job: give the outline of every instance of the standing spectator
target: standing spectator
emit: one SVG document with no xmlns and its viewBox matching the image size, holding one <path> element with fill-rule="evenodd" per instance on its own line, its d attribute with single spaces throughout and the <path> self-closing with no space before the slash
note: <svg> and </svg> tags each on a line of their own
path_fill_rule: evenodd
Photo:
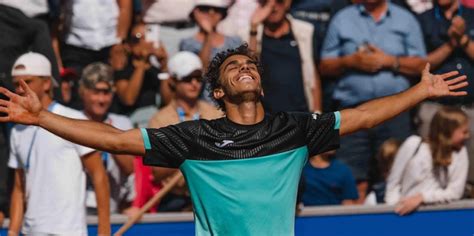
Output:
<svg viewBox="0 0 474 236">
<path fill-rule="evenodd" d="M 313 54 L 314 53 L 313 42 L 313 26 L 306 22 L 292 18 L 287 12 L 289 11 L 291 0 L 270 0 L 266 1 L 260 1 L 260 5 L 255 11 L 251 20 L 250 29 L 247 28 L 245 33 L 249 43 L 250 48 L 260 54 L 265 73 L 263 75 L 262 84 L 265 90 L 265 95 L 263 98 L 263 103 L 267 112 L 272 113 L 283 111 L 308 111 L 321 112 L 322 106 L 321 90 L 319 76 L 316 70 Z"/>
<path fill-rule="evenodd" d="M 188 16 L 194 7 L 194 0 L 141 0 L 142 8 L 143 21 L 149 28 L 153 28 L 159 34 L 157 40 L 160 40 L 166 48 L 169 55 L 173 55 L 179 51 L 179 44 L 182 39 L 190 37 L 196 33 L 198 29 Z"/>
<path fill-rule="evenodd" d="M 385 197 L 386 204 L 397 204 L 396 212 L 402 215 L 406 214 L 414 210 L 422 203 L 433 203 L 446 202 L 460 199 L 464 192 L 464 187 L 466 182 L 468 167 L 468 157 L 464 142 L 469 138 L 468 117 L 461 109 L 449 107 L 443 107 L 434 116 L 430 126 L 429 137 L 425 140 L 418 136 L 412 136 L 404 142 L 396 156 L 394 163 L 387 181 L 387 189 Z"/>
<path fill-rule="evenodd" d="M 223 35 L 232 36 L 239 36 L 241 28 L 245 28 L 248 27 L 248 22 L 250 21 L 252 14 L 255 10 L 259 4 L 257 0 L 230 0 L 231 4 L 230 4 L 228 9 L 226 18 L 221 21 L 217 27 L 217 31 Z"/>
<path fill-rule="evenodd" d="M 213 105 L 199 99 L 202 86 L 202 76 L 203 68 L 199 57 L 191 52 L 183 51 L 174 55 L 170 60 L 168 65 L 169 73 L 171 76 L 169 84 L 174 92 L 174 98 L 168 105 L 161 109 L 154 115 L 150 121 L 149 128 L 160 128 L 190 120 L 207 119 L 215 119 L 220 118 L 224 115 Z M 185 181 L 182 179 L 161 202 L 158 211 L 178 211 L 191 209 L 191 202 Z M 161 167 L 154 167 L 153 172 L 155 176 L 155 181 L 162 181 L 166 182 L 167 179 L 172 177 L 178 170 Z"/>
<path fill-rule="evenodd" d="M 192 37 L 183 39 L 180 43 L 180 51 L 190 51 L 196 53 L 200 58 L 203 64 L 203 68 L 207 68 L 208 65 L 211 59 L 220 51 L 235 47 L 241 44 L 240 38 L 235 36 L 226 36 L 216 31 L 218 24 L 227 16 L 228 2 L 225 0 L 195 0 L 194 8 L 191 14 L 191 18 L 199 25 L 199 31 Z"/>
<path fill-rule="evenodd" d="M 61 2 L 61 16 L 56 29 L 53 29 L 53 46 L 56 52 L 59 67 L 64 71 L 64 67 L 72 69 L 79 79 L 84 66 L 94 62 L 101 62 L 108 63 L 109 55 L 119 55 L 113 51 L 123 51 L 123 43 L 126 39 L 131 24 L 132 16 L 132 0 L 105 0 L 101 1 L 91 0 L 72 0 Z M 73 108 L 80 109 L 83 107 L 80 99 L 78 95 L 78 79 L 64 82 L 61 87 L 65 104 Z"/>
<path fill-rule="evenodd" d="M 36 6 L 37 3 L 42 6 L 41 0 L 33 4 L 31 1 L 3 0 L 0 3 L 0 50 L 1 54 L 0 59 L 0 85 L 9 89 L 13 89 L 11 74 L 11 69 L 16 59 L 21 55 L 29 51 L 33 51 L 38 52 L 44 55 L 56 65 L 56 58 L 55 58 L 47 25 L 39 20 L 31 18 L 23 13 L 27 13 L 30 17 L 47 12 L 47 8 Z M 0 124 L 0 215 L 7 212 L 7 207 L 9 204 L 9 188 L 14 173 L 7 168 L 8 156 L 9 125 L 5 124 Z M 57 66 L 53 66 L 52 71 L 54 77 L 58 78 L 59 74 Z M 18 8 L 21 6 L 30 9 L 23 12 Z"/>
<path fill-rule="evenodd" d="M 426 12 L 418 17 L 421 24 L 428 53 L 428 60 L 432 65 L 436 72 L 440 73 L 454 69 L 458 69 L 463 74 L 469 77 L 474 77 L 474 10 L 463 6 L 456 0 L 436 0 L 434 9 Z M 443 105 L 453 105 L 462 108 L 466 112 L 470 119 L 474 119 L 474 83 L 470 83 L 464 90 L 469 94 L 461 99 L 445 99 L 426 102 L 421 105 L 418 113 L 419 127 L 419 134 L 423 137 L 427 137 L 429 130 L 429 123 L 436 111 Z M 470 169 L 468 177 L 468 183 L 474 186 L 474 138 L 470 138 L 467 144 L 467 148 L 470 158 Z M 474 123 L 470 123 L 470 131 L 474 133 Z"/>
<path fill-rule="evenodd" d="M 84 68 L 80 82 L 79 94 L 84 104 L 83 114 L 91 120 L 105 123 L 122 130 L 127 130 L 133 128 L 130 119 L 124 116 L 108 112 L 113 100 L 114 92 L 114 86 L 113 71 L 111 67 L 100 62 L 96 62 L 89 65 Z M 127 201 L 127 195 L 131 193 L 133 189 L 127 186 L 128 177 L 133 173 L 133 156 L 128 155 L 112 154 L 105 152 L 100 152 L 104 166 L 108 175 L 110 190 L 110 209 L 111 213 L 119 213 L 120 208 L 125 204 L 121 204 Z M 95 193 L 93 187 L 88 184 L 87 189 L 86 204 L 90 213 L 96 214 L 97 210 L 97 205 Z"/>
<path fill-rule="evenodd" d="M 96 190 L 99 213 L 99 234 L 110 234 L 109 213 L 109 187 L 106 174 L 100 159 L 100 155 L 92 149 L 75 144 L 61 138 L 44 129 L 30 126 L 16 125 L 12 131 L 10 139 L 10 152 L 9 166 L 15 169 L 15 177 L 10 210 L 10 222 L 9 231 L 17 236 L 23 221 L 22 233 L 28 235 L 46 234 L 63 235 L 87 235 L 86 220 L 85 197 L 86 177 L 84 169 L 89 173 Z M 19 87 L 20 80 L 25 81 L 40 100 L 42 107 L 53 113 L 79 119 L 87 119 L 81 112 L 65 107 L 52 99 L 52 91 L 53 85 L 57 84 L 51 76 L 51 65 L 47 58 L 40 54 L 34 53 L 27 53 L 18 58 L 13 67 L 12 72 L 16 93 L 24 95 L 25 91 Z M 45 185 L 48 189 L 45 192 Z"/>
<path fill-rule="evenodd" d="M 313 39 L 313 43 L 314 51 L 313 56 L 317 64 L 319 64 L 321 48 L 329 25 L 330 20 L 336 13 L 337 11 L 352 3 L 348 0 L 293 0 L 292 3 L 290 13 L 296 18 L 312 24 L 314 28 Z M 322 93 L 322 97 L 326 98 L 330 98 L 333 93 L 335 85 L 335 81 L 321 79 Z M 336 109 L 336 108 L 331 99 L 323 99 L 322 106 L 324 111 L 330 111 Z"/>
<path fill-rule="evenodd" d="M 421 31 L 417 21 L 411 13 L 385 0 L 365 0 L 361 3 L 349 6 L 337 13 L 330 24 L 322 50 L 322 58 L 320 66 L 321 73 L 326 79 L 334 78 L 337 82 L 333 97 L 339 105 L 339 109 L 355 107 L 368 100 L 401 92 L 410 87 L 409 77 L 419 75 L 425 63 L 425 51 Z M 335 156 L 350 166 L 358 184 L 360 201 L 362 204 L 368 189 L 370 163 L 375 162 L 374 157 L 380 145 L 387 139 L 391 137 L 403 140 L 411 134 L 410 117 L 407 111 L 390 120 L 372 129 L 357 132 L 341 139 L 341 147 Z"/>
<path fill-rule="evenodd" d="M 115 71 L 115 82 L 117 99 L 116 106 L 112 111 L 124 115 L 135 117 L 131 120 L 141 127 L 145 127 L 152 115 L 163 100 L 170 100 L 165 96 L 159 96 L 167 93 L 160 93 L 161 85 L 160 87 L 159 73 L 166 71 L 167 57 L 167 53 L 162 43 L 157 49 L 152 42 L 146 41 L 146 25 L 139 23 L 132 28 L 130 39 L 131 54 L 122 66 L 122 68 Z M 152 65 L 153 57 L 161 66 L 159 69 L 157 64 Z"/>
<path fill-rule="evenodd" d="M 305 206 L 324 205 L 352 205 L 358 198 L 358 194 L 354 177 L 353 177 L 350 169 L 338 160 L 333 158 L 336 151 L 330 151 L 316 156 L 310 157 L 303 170 L 303 173 L 305 181 L 305 188 L 302 199 Z"/>
</svg>

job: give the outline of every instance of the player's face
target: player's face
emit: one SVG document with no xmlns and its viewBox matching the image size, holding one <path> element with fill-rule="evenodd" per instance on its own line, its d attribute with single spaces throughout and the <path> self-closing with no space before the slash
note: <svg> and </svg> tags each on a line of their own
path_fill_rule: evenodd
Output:
<svg viewBox="0 0 474 236">
<path fill-rule="evenodd" d="M 226 59 L 223 63 L 220 68 L 220 80 L 224 94 L 229 98 L 234 98 L 238 97 L 243 98 L 246 100 L 253 99 L 259 99 L 262 93 L 261 78 L 255 61 L 247 56 L 243 55 L 233 55 Z"/>
<path fill-rule="evenodd" d="M 83 101 L 84 106 L 84 110 L 89 114 L 100 117 L 105 116 L 112 102 L 113 96 L 113 91 L 111 87 L 105 82 L 98 82 L 93 89 L 89 88 L 85 88 L 81 89 L 81 94 Z"/>
<path fill-rule="evenodd" d="M 454 148 L 458 150 L 459 150 L 464 146 L 465 142 L 469 139 L 470 135 L 469 131 L 468 122 L 466 122 L 466 123 L 455 129 L 453 133 L 451 138 L 451 142 Z"/>
</svg>

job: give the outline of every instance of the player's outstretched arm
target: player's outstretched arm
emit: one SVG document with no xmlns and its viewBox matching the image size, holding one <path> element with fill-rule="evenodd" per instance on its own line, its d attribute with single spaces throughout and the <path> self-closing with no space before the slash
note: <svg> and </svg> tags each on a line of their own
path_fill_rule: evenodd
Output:
<svg viewBox="0 0 474 236">
<path fill-rule="evenodd" d="M 467 94 L 465 91 L 455 91 L 468 85 L 466 76 L 457 76 L 458 72 L 454 71 L 439 75 L 434 75 L 429 72 L 430 66 L 428 63 L 423 71 L 421 81 L 411 88 L 403 92 L 394 95 L 376 99 L 365 103 L 355 108 L 341 111 L 341 118 L 340 135 L 345 135 L 363 129 L 371 128 L 411 108 L 425 99 L 449 96 L 463 96 Z"/>
<path fill-rule="evenodd" d="M 5 88 L 0 87 L 0 93 L 5 95 L 9 100 L 0 100 L 0 111 L 4 116 L 0 117 L 0 122 L 11 122 L 29 125 L 37 125 L 63 138 L 82 145 L 91 147 L 95 149 L 102 150 L 113 153 L 129 154 L 136 155 L 145 155 L 145 150 L 143 140 L 141 136 L 140 130 L 136 129 L 127 131 L 123 131 L 115 128 L 107 124 L 91 121 L 73 119 L 61 116 L 50 112 L 43 108 L 37 96 L 28 86 L 25 82 L 21 80 L 19 85 L 25 90 L 25 96 L 21 96 L 11 92 Z"/>
</svg>

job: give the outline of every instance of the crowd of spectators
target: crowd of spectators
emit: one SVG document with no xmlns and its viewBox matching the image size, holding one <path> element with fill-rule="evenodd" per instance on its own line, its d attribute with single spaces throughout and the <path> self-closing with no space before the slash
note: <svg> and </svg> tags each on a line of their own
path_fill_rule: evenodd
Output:
<svg viewBox="0 0 474 236">
<path fill-rule="evenodd" d="M 321 113 L 354 107 L 368 100 L 404 91 L 415 83 L 426 63 L 430 63 L 432 71 L 440 73 L 456 70 L 468 76 L 469 82 L 474 76 L 474 0 L 234 0 L 48 0 L 0 0 L 0 85 L 20 93 L 16 71 L 29 64 L 18 64 L 17 58 L 30 52 L 41 56 L 50 63 L 51 84 L 44 96 L 52 98 L 53 103 L 79 110 L 67 111 L 76 117 L 103 122 L 122 129 L 137 127 L 161 127 L 189 120 L 218 118 L 223 115 L 211 101 L 202 76 L 216 52 L 246 44 L 259 55 L 264 70 L 262 81 L 264 92 L 263 103 L 267 112 L 292 111 Z M 395 204 L 399 214 L 407 214 L 423 203 L 435 203 L 474 197 L 474 139 L 467 134 L 474 129 L 474 89 L 474 83 L 469 83 L 467 96 L 426 102 L 372 129 L 357 132 L 341 138 L 339 150 L 309 158 L 303 172 L 300 198 L 304 205 Z M 157 192 L 177 170 L 144 166 L 139 157 L 85 151 L 79 147 L 67 146 L 82 151 L 74 156 L 78 176 L 85 175 L 80 160 L 89 175 L 87 182 L 74 184 L 84 196 L 76 200 L 87 203 L 88 214 L 101 214 L 97 195 L 109 194 L 110 212 L 133 215 Z M 24 164 L 18 152 L 27 152 L 28 161 L 44 151 L 33 146 L 34 136 L 32 143 L 22 148 L 18 143 L 18 135 L 36 135 L 36 129 L 30 132 L 21 127 L 2 123 L 0 139 L 0 221 L 12 211 L 18 218 L 19 199 L 24 197 L 23 174 L 28 171 L 27 192 L 36 191 L 34 185 L 42 186 Z M 164 200 L 152 208 L 151 212 L 192 210 L 185 181 L 181 180 Z M 102 184 L 98 172 L 104 174 L 104 169 L 108 176 L 108 193 L 93 190 Z M 99 155 L 103 168 L 95 168 L 95 162 L 86 155 Z M 33 170 L 40 173 L 51 171 L 45 168 Z M 451 127 L 439 127 L 451 122 Z"/>
</svg>

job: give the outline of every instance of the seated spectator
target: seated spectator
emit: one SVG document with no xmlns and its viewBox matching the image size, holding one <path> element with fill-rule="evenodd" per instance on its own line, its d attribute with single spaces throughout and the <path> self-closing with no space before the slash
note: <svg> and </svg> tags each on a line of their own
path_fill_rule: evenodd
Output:
<svg viewBox="0 0 474 236">
<path fill-rule="evenodd" d="M 216 119 L 222 117 L 224 114 L 211 104 L 199 99 L 202 86 L 202 75 L 203 69 L 202 64 L 198 56 L 190 52 L 183 51 L 176 54 L 171 58 L 168 64 L 169 73 L 171 77 L 169 84 L 174 92 L 174 99 L 166 106 L 157 112 L 150 121 L 150 128 L 159 128 L 190 120 L 205 119 Z M 191 210 L 191 201 L 185 181 L 182 179 L 161 202 L 157 211 L 174 211 Z M 168 178 L 170 178 L 179 170 L 160 167 L 153 167 L 153 172 L 155 177 L 155 181 L 161 181 L 165 184 Z"/>
<path fill-rule="evenodd" d="M 114 86 L 113 71 L 111 67 L 100 62 L 96 62 L 89 65 L 84 68 L 81 79 L 79 82 L 79 94 L 84 105 L 83 114 L 92 121 L 103 122 L 120 129 L 125 130 L 133 128 L 130 119 L 124 116 L 108 112 L 114 95 Z M 127 185 L 128 176 L 133 173 L 133 156 L 127 155 L 112 154 L 105 152 L 100 152 L 104 166 L 108 175 L 110 190 L 110 213 L 120 213 L 120 208 L 127 200 L 127 195 L 134 190 Z M 97 214 L 97 206 L 95 194 L 88 178 L 87 194 L 86 197 L 86 204 L 88 208 L 88 213 Z"/>
<path fill-rule="evenodd" d="M 332 19 L 322 48 L 321 62 L 319 68 L 324 79 L 336 79 L 336 87 L 332 97 L 338 105 L 337 110 L 355 107 L 368 100 L 398 93 L 404 91 L 410 87 L 410 77 L 419 75 L 426 63 L 424 58 L 426 55 L 421 30 L 417 21 L 411 13 L 387 0 L 372 0 L 349 6 L 339 11 Z M 376 167 L 371 165 L 380 145 L 389 138 L 405 139 L 412 134 L 409 112 L 404 113 L 371 129 L 359 131 L 341 138 L 341 146 L 335 156 L 350 167 L 358 184 L 359 193 L 366 193 L 369 188 L 368 184 L 372 177 L 368 173 Z M 360 194 L 360 204 L 364 201 L 365 195 Z"/>
<path fill-rule="evenodd" d="M 469 78 L 474 78 L 474 9 L 469 8 L 462 5 L 456 0 L 435 0 L 433 9 L 419 16 L 419 21 L 421 25 L 428 54 L 428 60 L 436 73 L 441 73 L 455 69 L 460 71 L 461 74 L 465 74 Z M 433 116 L 439 108 L 445 105 L 449 105 L 461 107 L 468 116 L 470 120 L 474 119 L 474 83 L 470 83 L 467 87 L 461 90 L 468 92 L 468 95 L 460 99 L 444 99 L 427 101 L 421 104 L 417 115 L 418 125 L 418 132 L 423 137 L 427 137 L 429 124 Z M 474 187 L 474 138 L 471 137 L 466 144 L 468 155 L 470 159 L 468 177 L 468 184 Z M 474 123 L 470 123 L 470 133 L 474 132 Z"/>
<path fill-rule="evenodd" d="M 333 158 L 336 151 L 331 151 L 315 156 L 311 157 L 304 167 L 303 172 L 305 183 L 304 191 L 302 199 L 305 206 L 324 205 L 353 205 L 358 198 L 358 194 L 355 181 L 349 168 L 338 160 Z"/>
<path fill-rule="evenodd" d="M 166 69 L 167 54 L 165 48 L 161 44 L 157 49 L 152 42 L 146 41 L 146 26 L 143 24 L 137 24 L 132 29 L 130 39 L 131 54 L 127 60 L 118 68 L 114 66 L 116 70 L 114 77 L 115 77 L 116 94 L 118 98 L 112 111 L 124 115 L 131 116 L 133 121 L 134 114 L 142 114 L 137 120 L 142 123 L 136 124 L 141 127 L 145 126 L 151 116 L 157 109 L 160 105 L 160 101 L 167 99 L 160 97 L 160 81 L 157 76 Z"/>
<path fill-rule="evenodd" d="M 443 107 L 436 113 L 431 122 L 429 134 L 428 138 L 425 140 L 418 136 L 411 136 L 401 146 L 397 154 L 388 178 L 385 198 L 386 204 L 396 204 L 396 212 L 401 215 L 407 214 L 413 211 L 423 203 L 438 203 L 461 199 L 463 194 L 467 176 L 468 164 L 468 158 L 466 149 L 463 143 L 469 138 L 468 121 L 468 117 L 463 111 L 457 108 L 449 107 Z"/>
<path fill-rule="evenodd" d="M 275 113 L 283 111 L 322 112 L 322 103 L 320 79 L 314 61 L 313 34 L 314 30 L 312 24 L 292 18 L 288 13 L 291 2 L 290 0 L 281 0 L 277 1 L 273 0 L 260 0 L 260 4 L 254 12 L 249 26 L 243 29 L 244 38 L 248 40 L 250 48 L 258 53 L 261 59 L 264 71 L 262 85 L 266 95 L 262 98 L 263 104 L 267 113 Z"/>
<path fill-rule="evenodd" d="M 385 192 L 386 186 L 386 181 L 388 177 L 391 167 L 392 169 L 393 162 L 400 146 L 401 142 L 394 138 L 390 138 L 381 145 L 379 150 L 376 156 L 376 160 L 378 168 L 378 172 L 380 173 L 380 179 L 375 182 L 372 186 L 372 191 L 368 194 L 364 204 L 369 205 L 375 205 L 379 203 L 384 203 Z"/>
</svg>

